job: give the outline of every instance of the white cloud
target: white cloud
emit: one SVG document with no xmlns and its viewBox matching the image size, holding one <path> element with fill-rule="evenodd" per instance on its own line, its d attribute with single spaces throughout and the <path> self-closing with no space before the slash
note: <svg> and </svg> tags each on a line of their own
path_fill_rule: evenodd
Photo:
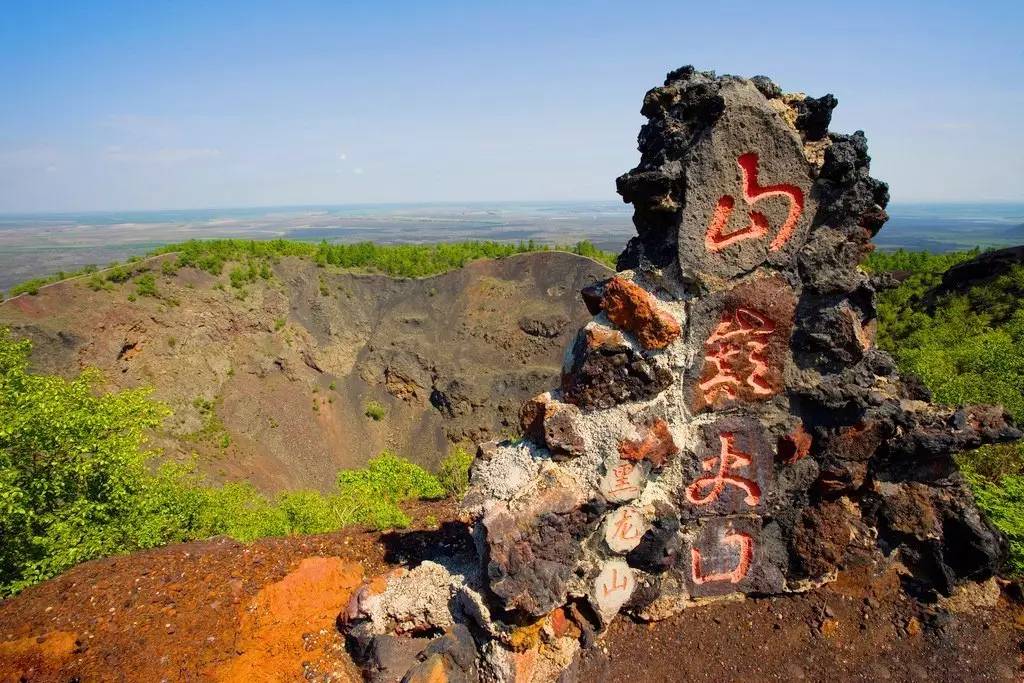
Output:
<svg viewBox="0 0 1024 683">
<path fill-rule="evenodd" d="M 356 175 L 363 175 L 364 173 L 364 169 L 360 167 L 357 167 L 353 169 L 353 173 Z"/>
<path fill-rule="evenodd" d="M 343 152 L 339 152 L 341 153 L 338 153 L 337 158 L 342 161 L 347 160 L 347 153 Z"/>
</svg>

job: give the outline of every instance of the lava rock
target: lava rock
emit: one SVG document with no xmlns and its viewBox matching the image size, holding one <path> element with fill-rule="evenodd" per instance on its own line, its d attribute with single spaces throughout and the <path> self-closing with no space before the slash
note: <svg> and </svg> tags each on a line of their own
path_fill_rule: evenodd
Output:
<svg viewBox="0 0 1024 683">
<path fill-rule="evenodd" d="M 620 332 L 605 329 L 591 323 L 580 332 L 573 347 L 571 365 L 562 375 L 562 390 L 565 401 L 576 405 L 585 410 L 610 407 L 630 401 L 652 397 L 665 390 L 673 381 L 673 375 L 669 369 L 629 346 Z"/>
<path fill-rule="evenodd" d="M 670 314 L 659 309 L 654 297 L 641 287 L 621 277 L 614 277 L 605 286 L 601 306 L 611 322 L 621 329 L 634 333 L 641 346 L 647 349 L 663 349 L 680 336 L 681 327 L 678 321 Z"/>
</svg>

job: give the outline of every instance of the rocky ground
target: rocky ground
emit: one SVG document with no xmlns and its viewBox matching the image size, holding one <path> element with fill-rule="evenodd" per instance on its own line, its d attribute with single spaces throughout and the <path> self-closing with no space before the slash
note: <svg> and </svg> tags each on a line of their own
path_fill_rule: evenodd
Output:
<svg viewBox="0 0 1024 683">
<path fill-rule="evenodd" d="M 455 523 L 431 529 L 420 523 L 409 531 L 385 535 L 354 530 L 320 536 L 262 540 L 249 546 L 225 539 L 182 544 L 139 554 L 90 562 L 0 604 L 0 682 L 133 681 L 361 681 L 347 654 L 335 621 L 356 588 L 400 566 L 463 549 L 469 540 Z M 613 623 L 599 651 L 607 654 L 590 659 L 580 680 L 636 681 L 769 680 L 845 681 L 849 680 L 1020 681 L 1024 671 L 1024 608 L 1014 586 L 991 586 L 940 607 L 916 604 L 901 591 L 894 571 L 875 573 L 862 569 L 845 572 L 837 582 L 808 593 L 706 605 L 653 625 L 622 619 Z M 449 503 L 430 503 L 412 509 L 416 519 L 452 517 Z"/>
<path fill-rule="evenodd" d="M 425 466 L 434 466 L 454 443 L 491 439 L 517 428 L 518 405 L 556 380 L 570 337 L 587 314 L 578 290 L 611 273 L 605 266 L 572 254 L 551 252 L 474 262 L 458 270 L 425 279 L 403 279 L 318 268 L 312 262 L 286 257 L 274 265 L 274 278 L 245 285 L 245 297 L 228 284 L 227 270 L 220 278 L 189 267 L 168 275 L 160 269 L 167 256 L 146 262 L 156 277 L 157 297 L 136 296 L 133 282 L 94 292 L 83 278 L 43 288 L 36 296 L 24 295 L 0 304 L 0 324 L 34 341 L 33 365 L 43 371 L 72 376 L 88 365 L 100 369 L 111 388 L 148 386 L 175 411 L 156 441 L 173 458 L 199 453 L 201 468 L 216 480 L 248 480 L 267 492 L 298 488 L 331 489 L 338 469 L 360 466 L 386 447 Z M 373 399 L 384 405 L 386 416 L 377 422 L 365 416 L 365 404 Z"/>
</svg>

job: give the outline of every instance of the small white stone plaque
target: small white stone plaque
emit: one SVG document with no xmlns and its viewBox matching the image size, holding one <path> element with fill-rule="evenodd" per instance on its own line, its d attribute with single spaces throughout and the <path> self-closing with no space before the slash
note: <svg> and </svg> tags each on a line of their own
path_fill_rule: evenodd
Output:
<svg viewBox="0 0 1024 683">
<path fill-rule="evenodd" d="M 640 510 L 633 506 L 625 506 L 614 510 L 605 520 L 605 539 L 608 546 L 613 552 L 625 554 L 632 550 L 639 544 L 642 537 L 647 530 L 647 524 Z"/>
<path fill-rule="evenodd" d="M 644 465 L 623 459 L 619 459 L 615 465 L 610 468 L 599 484 L 602 493 L 610 502 L 624 502 L 632 500 L 638 497 L 646 484 L 647 477 Z"/>
<path fill-rule="evenodd" d="M 605 619 L 609 619 L 619 612 L 622 606 L 631 596 L 636 586 L 635 573 L 624 560 L 614 559 L 605 562 L 596 580 L 594 590 L 597 606 Z"/>
</svg>

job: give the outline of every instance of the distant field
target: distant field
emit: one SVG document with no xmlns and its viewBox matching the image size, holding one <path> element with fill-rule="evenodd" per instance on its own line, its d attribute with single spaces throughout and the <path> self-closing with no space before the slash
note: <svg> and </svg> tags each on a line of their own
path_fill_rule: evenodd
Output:
<svg viewBox="0 0 1024 683">
<path fill-rule="evenodd" d="M 291 239 L 347 243 L 371 240 L 383 244 L 491 240 L 513 242 L 532 240 L 545 244 L 570 244 L 586 239 L 604 251 L 619 252 L 634 233 L 630 206 L 617 201 L 577 202 L 470 204 L 365 205 L 67 214 L 0 215 L 0 289 L 5 291 L 15 284 L 61 271 L 73 271 L 91 264 L 99 266 L 149 252 L 162 245 L 197 238 Z M 907 204 L 890 206 L 891 220 L 875 240 L 880 248 L 943 252 L 974 247 L 1005 246 L 1024 242 L 1024 204 Z"/>
</svg>

